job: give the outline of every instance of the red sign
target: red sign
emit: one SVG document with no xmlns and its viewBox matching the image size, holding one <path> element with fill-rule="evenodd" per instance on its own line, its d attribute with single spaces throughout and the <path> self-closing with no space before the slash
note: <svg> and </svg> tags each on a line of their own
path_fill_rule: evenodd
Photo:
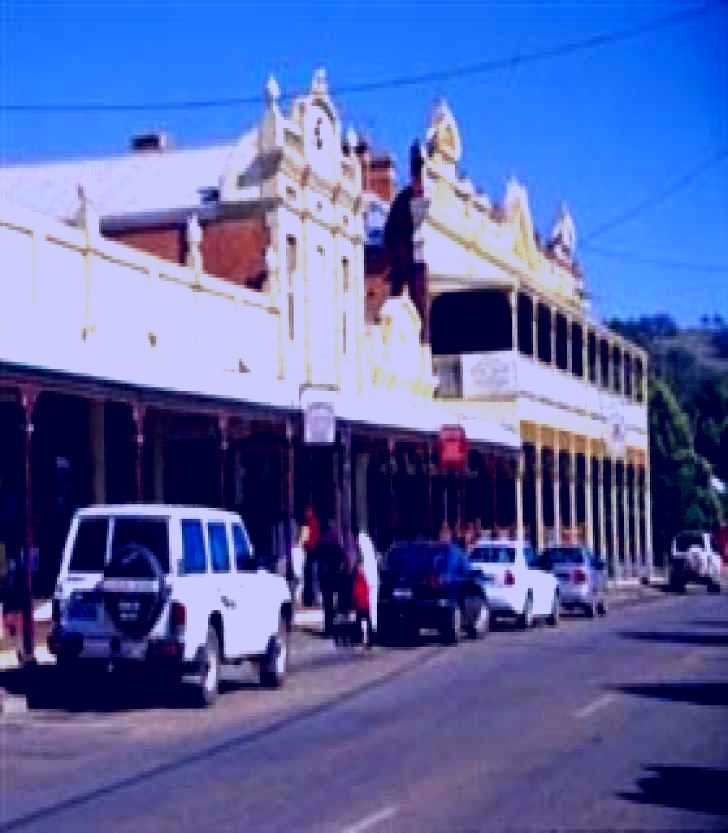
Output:
<svg viewBox="0 0 728 833">
<path fill-rule="evenodd" d="M 440 431 L 438 442 L 440 465 L 444 468 L 452 468 L 459 469 L 464 468 L 467 460 L 468 446 L 466 434 L 462 426 L 443 426 Z"/>
</svg>

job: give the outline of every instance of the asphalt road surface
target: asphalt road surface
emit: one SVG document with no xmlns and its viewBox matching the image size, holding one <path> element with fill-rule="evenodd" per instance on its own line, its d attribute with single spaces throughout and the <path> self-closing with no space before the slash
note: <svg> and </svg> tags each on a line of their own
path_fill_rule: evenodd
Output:
<svg viewBox="0 0 728 833">
<path fill-rule="evenodd" d="M 370 655 L 335 648 L 312 638 L 298 637 L 298 659 L 283 691 L 261 691 L 238 673 L 214 709 L 203 712 L 145 702 L 143 689 L 132 695 L 115 688 L 97 693 L 71 711 L 53 703 L 51 677 L 46 681 L 48 702 L 26 715 L 4 718 L 1 730 L 2 795 L 0 830 L 71 832 L 217 831 L 323 833 L 464 833 L 471 831 L 719 830 L 728 828 L 728 598 L 696 590 L 681 597 L 666 595 L 611 611 L 606 620 L 565 619 L 557 630 L 542 626 L 526 634 L 503 627 L 480 642 L 442 648 L 433 640 L 411 649 L 377 649 Z"/>
</svg>

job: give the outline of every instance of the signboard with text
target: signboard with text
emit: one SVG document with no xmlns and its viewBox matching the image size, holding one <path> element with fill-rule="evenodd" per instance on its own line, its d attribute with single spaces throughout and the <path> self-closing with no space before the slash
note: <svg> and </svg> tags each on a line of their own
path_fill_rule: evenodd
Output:
<svg viewBox="0 0 728 833">
<path fill-rule="evenodd" d="M 330 445 L 335 442 L 336 420 L 334 408 L 331 403 L 319 402 L 310 402 L 304 410 L 304 443 L 308 445 Z"/>
</svg>

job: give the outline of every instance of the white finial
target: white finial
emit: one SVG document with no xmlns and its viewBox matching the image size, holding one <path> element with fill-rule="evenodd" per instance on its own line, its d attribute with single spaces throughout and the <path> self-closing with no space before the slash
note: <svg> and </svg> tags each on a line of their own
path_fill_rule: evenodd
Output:
<svg viewBox="0 0 728 833">
<path fill-rule="evenodd" d="M 353 153 L 355 151 L 358 144 L 358 136 L 356 132 L 351 125 L 346 132 L 346 144 L 349 149 L 349 151 Z"/>
<path fill-rule="evenodd" d="M 188 218 L 186 227 L 187 247 L 187 265 L 193 269 L 198 276 L 203 270 L 202 259 L 201 245 L 203 237 L 203 232 L 197 214 L 193 214 Z"/>
<path fill-rule="evenodd" d="M 84 185 L 80 183 L 77 186 L 77 193 L 79 202 L 79 206 L 76 217 L 76 224 L 85 231 L 89 239 L 100 236 L 100 217 L 93 202 L 90 199 Z"/>
<path fill-rule="evenodd" d="M 551 243 L 553 250 L 558 257 L 569 262 L 573 261 L 576 245 L 576 234 L 574 221 L 565 203 L 561 202 L 558 216 L 551 235 Z"/>
<path fill-rule="evenodd" d="M 325 68 L 322 67 L 317 69 L 314 73 L 312 81 L 311 92 L 320 95 L 328 95 L 328 87 L 327 74 Z"/>
<path fill-rule="evenodd" d="M 265 93 L 266 101 L 269 106 L 275 104 L 279 101 L 281 94 L 280 87 L 275 77 L 271 74 L 269 76 L 265 86 Z"/>
</svg>

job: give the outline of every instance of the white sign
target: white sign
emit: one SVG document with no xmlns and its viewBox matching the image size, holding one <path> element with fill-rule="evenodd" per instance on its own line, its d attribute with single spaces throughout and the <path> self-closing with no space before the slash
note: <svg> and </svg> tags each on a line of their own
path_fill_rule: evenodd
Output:
<svg viewBox="0 0 728 833">
<path fill-rule="evenodd" d="M 506 354 L 496 353 L 492 354 L 463 354 L 461 358 L 463 394 L 463 398 L 475 398 L 515 392 L 515 364 L 511 353 Z"/>
<path fill-rule="evenodd" d="M 612 455 L 617 456 L 623 455 L 626 445 L 626 425 L 624 415 L 616 410 L 607 415 L 606 419 L 605 438 L 605 442 Z"/>
<path fill-rule="evenodd" d="M 312 402 L 305 407 L 304 414 L 304 444 L 333 444 L 335 440 L 336 420 L 334 408 L 331 403 L 319 402 Z"/>
</svg>

